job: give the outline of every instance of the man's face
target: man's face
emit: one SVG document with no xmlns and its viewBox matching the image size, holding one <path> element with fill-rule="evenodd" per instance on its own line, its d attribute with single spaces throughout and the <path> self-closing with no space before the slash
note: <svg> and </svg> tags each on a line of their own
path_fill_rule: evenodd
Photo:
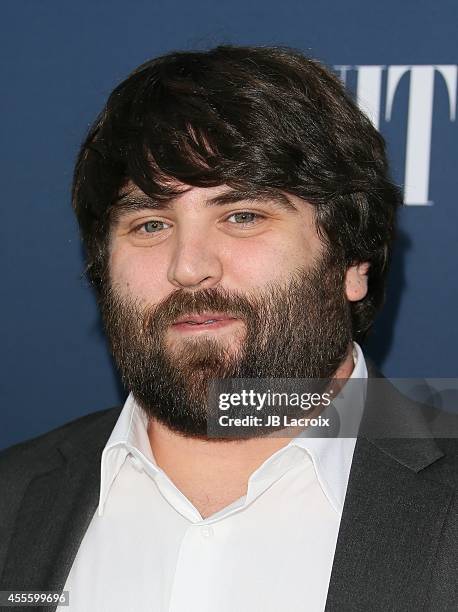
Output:
<svg viewBox="0 0 458 612">
<path fill-rule="evenodd" d="M 149 415 L 157 418 L 172 428 L 188 435 L 205 436 L 207 408 L 206 403 L 207 383 L 210 378 L 239 377 L 317 377 L 324 378 L 332 375 L 347 352 L 351 336 L 351 326 L 343 271 L 329 265 L 324 247 L 316 231 L 312 206 L 296 196 L 268 196 L 248 201 L 228 187 L 190 188 L 168 204 L 158 208 L 136 186 L 129 186 L 121 200 L 119 213 L 113 222 L 109 250 L 109 277 L 101 302 L 103 318 L 114 356 L 126 385 Z"/>
</svg>

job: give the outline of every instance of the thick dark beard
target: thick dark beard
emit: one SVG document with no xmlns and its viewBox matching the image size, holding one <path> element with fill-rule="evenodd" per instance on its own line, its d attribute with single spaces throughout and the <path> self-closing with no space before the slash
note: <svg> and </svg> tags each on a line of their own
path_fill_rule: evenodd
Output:
<svg viewBox="0 0 458 612">
<path fill-rule="evenodd" d="M 310 270 L 297 269 L 286 284 L 269 284 L 265 289 L 247 294 L 215 288 L 191 292 L 179 288 L 157 305 L 146 308 L 133 300 L 122 297 L 108 283 L 100 298 L 101 312 L 112 353 L 125 386 L 133 395 L 148 417 L 153 417 L 170 429 L 185 436 L 207 438 L 208 404 L 208 381 L 213 378 L 294 378 L 327 379 L 333 375 L 345 357 L 352 337 L 350 308 L 344 293 L 344 273 L 342 268 L 324 259 Z M 227 339 L 221 340 L 209 335 L 183 338 L 173 346 L 165 344 L 167 328 L 184 314 L 198 314 L 205 311 L 220 311 L 243 320 L 247 332 L 237 338 L 237 347 L 229 352 L 225 350 Z M 251 436 L 264 435 L 261 430 Z"/>
</svg>

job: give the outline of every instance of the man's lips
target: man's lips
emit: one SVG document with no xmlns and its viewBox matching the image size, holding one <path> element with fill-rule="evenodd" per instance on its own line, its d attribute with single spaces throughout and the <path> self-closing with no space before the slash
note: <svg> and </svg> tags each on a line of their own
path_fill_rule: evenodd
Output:
<svg viewBox="0 0 458 612">
<path fill-rule="evenodd" d="M 189 330 L 193 329 L 197 331 L 199 329 L 208 328 L 217 329 L 237 320 L 237 317 L 232 317 L 226 314 L 218 312 L 206 312 L 198 315 L 192 314 L 181 317 L 171 325 L 174 329 Z"/>
<path fill-rule="evenodd" d="M 173 323 L 173 325 L 183 325 L 181 324 L 199 325 L 211 322 L 213 323 L 221 321 L 228 321 L 236 318 L 225 314 L 219 313 L 213 313 L 209 312 L 198 315 L 186 315 L 182 317 Z"/>
</svg>

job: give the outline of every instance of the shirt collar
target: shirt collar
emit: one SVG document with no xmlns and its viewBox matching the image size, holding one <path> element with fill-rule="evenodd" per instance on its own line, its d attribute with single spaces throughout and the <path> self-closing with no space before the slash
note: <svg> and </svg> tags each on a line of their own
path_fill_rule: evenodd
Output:
<svg viewBox="0 0 458 612">
<path fill-rule="evenodd" d="M 153 471 L 159 472 L 151 448 L 147 431 L 148 418 L 134 399 L 133 394 L 129 394 L 119 417 L 102 453 L 101 464 L 101 480 L 98 515 L 102 516 L 104 507 L 110 488 L 128 455 L 131 454 Z M 356 438 L 331 438 L 297 437 L 277 453 L 280 454 L 293 445 L 308 452 L 312 460 L 318 481 L 329 501 L 337 513 L 341 515 L 343 507 Z M 367 379 L 367 369 L 363 353 L 359 345 L 354 341 L 353 353 L 354 367 L 350 379 Z M 353 389 L 358 389 L 357 396 L 352 396 L 352 404 L 363 407 L 365 400 L 365 386 L 357 385 Z"/>
<path fill-rule="evenodd" d="M 148 436 L 147 429 L 148 419 L 144 412 L 137 403 L 131 392 L 126 400 L 119 417 L 102 453 L 101 464 L 101 481 L 98 512 L 99 516 L 102 515 L 108 493 L 127 456 L 131 454 L 139 460 L 149 464 L 152 469 L 157 469 Z"/>
<path fill-rule="evenodd" d="M 356 442 L 356 437 L 336 437 L 322 438 L 301 436 L 292 440 L 290 444 L 304 449 L 308 452 L 312 459 L 318 480 L 326 496 L 337 513 L 341 516 L 343 508 L 352 460 Z M 368 375 L 365 359 L 361 347 L 354 341 L 353 352 L 354 368 L 349 379 L 358 380 L 363 380 L 364 384 L 355 383 L 349 387 L 350 391 L 342 401 L 337 398 L 332 402 L 339 412 L 347 407 L 361 416 L 365 404 L 366 394 L 366 382 Z"/>
</svg>

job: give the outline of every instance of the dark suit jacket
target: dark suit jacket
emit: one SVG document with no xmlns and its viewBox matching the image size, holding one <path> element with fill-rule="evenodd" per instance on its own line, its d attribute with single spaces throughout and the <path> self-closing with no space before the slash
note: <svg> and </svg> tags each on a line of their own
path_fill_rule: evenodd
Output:
<svg viewBox="0 0 458 612">
<path fill-rule="evenodd" d="M 333 565 L 326 607 L 326 612 L 458 611 L 458 441 L 454 439 L 369 439 L 358 437 L 355 449 Z M 0 453 L 0 590 L 62 590 L 78 549 L 98 504 L 101 453 L 120 413 L 120 407 L 88 415 L 37 438 L 14 446 Z M 389 417 L 408 406 L 408 401 L 399 398 L 393 390 L 393 396 L 384 398 L 378 409 Z M 368 363 L 369 377 L 382 376 Z"/>
</svg>

